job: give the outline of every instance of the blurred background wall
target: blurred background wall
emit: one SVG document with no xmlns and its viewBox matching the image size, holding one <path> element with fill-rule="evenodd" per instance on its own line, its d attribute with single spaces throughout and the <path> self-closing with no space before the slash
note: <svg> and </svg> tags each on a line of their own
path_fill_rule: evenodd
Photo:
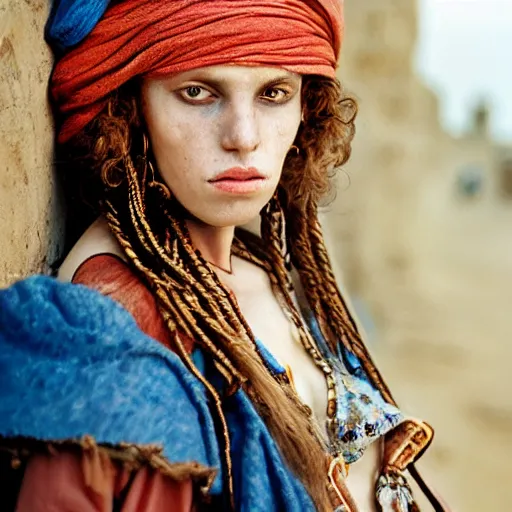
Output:
<svg viewBox="0 0 512 512">
<path fill-rule="evenodd" d="M 47 271 L 51 263 L 57 259 L 62 247 L 63 217 L 52 169 L 52 155 L 53 131 L 50 111 L 47 100 L 47 82 L 51 67 L 51 54 L 43 39 L 43 29 L 49 4 L 46 0 L 0 0 L 0 239 L 2 243 L 0 253 L 0 286 L 4 286 L 31 273 Z"/>
<path fill-rule="evenodd" d="M 490 50 L 499 49 L 505 56 L 512 43 L 500 40 L 499 23 L 508 15 L 508 33 L 512 24 L 512 3 L 507 0 L 443 0 L 349 0 L 345 1 L 347 29 L 339 76 L 349 92 L 358 99 L 360 110 L 352 158 L 339 177 L 337 198 L 325 211 L 325 221 L 334 258 L 383 371 L 398 400 L 411 414 L 424 418 L 436 427 L 437 435 L 433 447 L 420 465 L 456 511 L 509 511 L 511 502 L 512 410 L 510 375 L 512 324 L 512 148 L 510 132 L 496 134 L 492 120 L 502 120 L 504 105 L 493 94 L 493 83 L 512 91 L 512 67 Z M 446 119 L 446 110 L 465 93 L 465 112 L 455 129 Z M 459 80 L 460 87 L 452 87 L 452 98 L 439 86 L 439 94 L 426 84 L 450 83 Z M 451 73 L 429 74 L 428 67 L 441 61 Z M 467 90 L 467 80 L 482 84 L 479 95 Z M 497 23 L 484 25 L 493 7 Z M 494 44 L 485 46 L 486 38 Z"/>
</svg>

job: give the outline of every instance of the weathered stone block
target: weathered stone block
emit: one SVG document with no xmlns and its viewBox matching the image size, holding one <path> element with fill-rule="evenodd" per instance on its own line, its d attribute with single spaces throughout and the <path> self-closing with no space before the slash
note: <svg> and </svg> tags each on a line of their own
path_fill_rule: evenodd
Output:
<svg viewBox="0 0 512 512">
<path fill-rule="evenodd" d="M 44 24 L 47 16 L 48 2 L 44 0 L 0 0 L 0 237 L 2 249 L 0 253 L 0 286 L 5 286 L 13 281 L 35 272 L 47 272 L 51 263 L 59 256 L 62 244 L 63 218 L 52 167 L 53 141 L 52 117 L 47 98 L 47 83 L 52 64 L 51 52 L 43 38 Z"/>
</svg>

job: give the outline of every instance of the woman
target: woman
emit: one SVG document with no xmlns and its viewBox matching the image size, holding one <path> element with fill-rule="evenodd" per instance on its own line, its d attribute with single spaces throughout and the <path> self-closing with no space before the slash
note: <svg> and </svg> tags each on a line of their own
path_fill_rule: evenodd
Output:
<svg viewBox="0 0 512 512">
<path fill-rule="evenodd" d="M 317 203 L 328 190 L 329 174 L 349 158 L 355 113 L 354 102 L 344 97 L 334 75 L 344 27 L 340 3 L 335 0 L 159 0 L 126 0 L 88 4 L 77 1 L 56 2 L 46 33 L 61 53 L 50 86 L 60 122 L 58 138 L 68 162 L 67 174 L 85 174 L 82 191 L 99 216 L 81 237 L 60 268 L 59 279 L 91 287 L 112 298 L 118 305 L 80 287 L 34 280 L 4 294 L 4 306 L 15 303 L 35 317 L 32 347 L 60 345 L 59 358 L 35 348 L 16 371 L 36 404 L 27 413 L 37 426 L 25 428 L 29 420 L 7 420 L 0 430 L 13 454 L 28 453 L 15 498 L 17 510 L 189 510 L 202 508 L 248 510 L 418 510 L 403 472 L 408 469 L 424 487 L 412 464 L 431 442 L 432 430 L 424 423 L 404 418 L 368 354 L 334 280 L 317 219 Z M 235 228 L 261 215 L 260 237 Z M 58 422 L 39 405 L 41 399 L 53 403 Z M 76 383 L 64 397 L 59 382 Z M 435 509 L 444 509 L 425 487 Z M 71 328 L 74 342 L 61 345 Z M 161 453 L 150 447 L 154 442 L 164 446 Z M 126 309 L 147 337 L 137 330 Z M 376 498 L 372 490 L 378 474 Z"/>
</svg>

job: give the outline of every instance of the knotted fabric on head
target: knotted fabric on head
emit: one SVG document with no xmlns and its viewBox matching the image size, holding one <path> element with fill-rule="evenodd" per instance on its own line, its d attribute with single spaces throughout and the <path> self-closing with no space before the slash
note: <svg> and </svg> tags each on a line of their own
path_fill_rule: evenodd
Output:
<svg viewBox="0 0 512 512">
<path fill-rule="evenodd" d="M 108 1 L 89 0 L 97 17 L 99 7 L 107 10 L 81 42 L 66 53 L 56 65 L 51 82 L 51 92 L 63 122 L 58 138 L 60 142 L 65 142 L 78 133 L 102 110 L 108 100 L 108 95 L 135 76 L 159 78 L 201 67 L 226 64 L 257 66 L 276 66 L 301 74 L 316 74 L 334 78 L 343 32 L 342 0 L 122 0 L 107 7 Z M 69 3 L 67 13 L 73 15 L 73 2 L 81 8 L 80 25 L 74 33 L 72 26 L 59 27 L 61 33 L 70 34 L 78 40 L 88 28 L 83 22 L 86 0 L 60 0 Z M 51 40 L 51 26 L 46 35 Z"/>
</svg>

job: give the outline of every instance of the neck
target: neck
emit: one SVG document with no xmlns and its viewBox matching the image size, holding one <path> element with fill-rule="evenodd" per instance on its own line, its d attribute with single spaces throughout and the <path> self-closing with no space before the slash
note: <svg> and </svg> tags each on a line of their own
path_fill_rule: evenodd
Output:
<svg viewBox="0 0 512 512">
<path fill-rule="evenodd" d="M 186 220 L 187 226 L 189 231 L 192 243 L 197 250 L 201 253 L 202 257 L 215 266 L 231 273 L 231 248 L 234 236 L 235 226 L 221 227 L 215 227 L 207 225 L 196 220 Z"/>
</svg>

